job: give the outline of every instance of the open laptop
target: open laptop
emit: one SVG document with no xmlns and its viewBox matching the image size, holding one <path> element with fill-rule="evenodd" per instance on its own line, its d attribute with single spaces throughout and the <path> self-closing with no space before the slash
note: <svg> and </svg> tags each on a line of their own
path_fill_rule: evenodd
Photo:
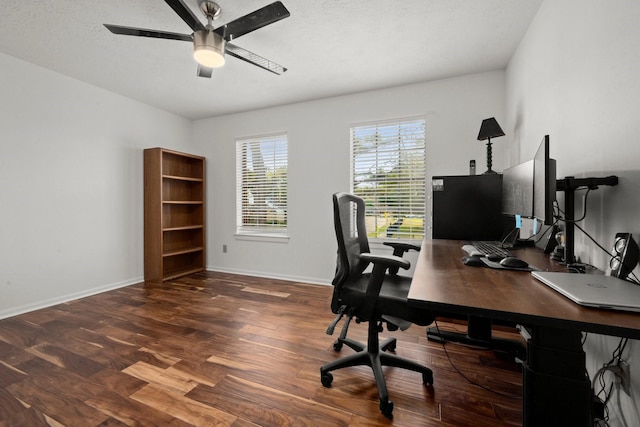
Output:
<svg viewBox="0 0 640 427">
<path fill-rule="evenodd" d="M 532 276 L 573 301 L 583 306 L 605 309 L 640 312 L 640 286 L 630 282 L 611 276 L 559 272 L 533 271 Z"/>
</svg>

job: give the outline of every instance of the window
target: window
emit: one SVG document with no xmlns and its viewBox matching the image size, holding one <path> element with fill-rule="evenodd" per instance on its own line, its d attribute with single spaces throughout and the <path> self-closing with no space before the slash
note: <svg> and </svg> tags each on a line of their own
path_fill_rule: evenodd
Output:
<svg viewBox="0 0 640 427">
<path fill-rule="evenodd" d="M 369 238 L 423 239 L 425 230 L 425 120 L 416 118 L 391 121 L 382 123 L 355 125 L 351 128 L 351 162 L 352 192 L 365 200 L 367 230 Z"/>
<path fill-rule="evenodd" d="M 243 234 L 286 236 L 287 227 L 287 189 L 288 143 L 286 133 L 252 138 L 236 140 L 237 176 L 237 234 Z"/>
</svg>

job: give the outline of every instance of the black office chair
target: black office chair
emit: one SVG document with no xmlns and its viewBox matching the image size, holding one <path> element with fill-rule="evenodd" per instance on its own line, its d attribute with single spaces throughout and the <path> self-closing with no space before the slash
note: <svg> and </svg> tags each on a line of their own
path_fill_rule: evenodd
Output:
<svg viewBox="0 0 640 427">
<path fill-rule="evenodd" d="M 342 305 L 337 310 L 333 310 L 336 316 L 325 332 L 329 335 L 333 335 L 335 328 L 340 321 L 344 316 L 345 320 L 339 336 L 333 344 L 334 351 L 340 351 L 344 344 L 357 351 L 361 351 L 364 347 L 359 342 L 347 338 L 348 329 L 351 321 L 353 320 L 354 308 Z M 383 243 L 383 245 L 390 246 L 393 250 L 393 255 L 397 257 L 403 257 L 405 253 L 411 250 L 415 251 L 419 251 L 421 247 L 409 243 L 388 241 Z M 381 345 L 382 351 L 390 350 L 394 351 L 396 344 L 396 338 L 390 338 Z M 399 271 L 399 266 L 394 266 L 388 268 L 388 274 L 396 275 Z M 394 325 L 390 324 L 388 329 L 395 330 Z"/>
<path fill-rule="evenodd" d="M 360 344 L 353 346 L 357 352 L 323 365 L 320 369 L 322 385 L 329 388 L 333 380 L 332 371 L 350 366 L 366 365 L 372 367 L 380 399 L 380 410 L 387 417 L 392 418 L 393 404 L 389 399 L 382 366 L 392 366 L 419 372 L 425 385 L 433 385 L 433 374 L 430 369 L 418 363 L 383 351 L 385 345 L 391 350 L 395 350 L 395 343 L 380 345 L 379 337 L 383 324 L 387 324 L 388 328 L 405 330 L 413 323 L 424 326 L 433 322 L 434 316 L 430 313 L 410 307 L 407 302 L 407 297 L 411 279 L 403 276 L 386 274 L 387 270 L 394 267 L 408 269 L 410 265 L 408 261 L 394 255 L 374 255 L 370 253 L 365 224 L 365 204 L 361 198 L 345 193 L 337 193 L 333 195 L 334 212 L 334 222 L 338 246 L 338 257 L 331 308 L 336 314 L 345 306 L 358 321 L 368 322 L 368 339 L 366 348 Z M 371 273 L 364 273 L 370 263 L 374 265 Z M 346 338 L 350 342 L 356 342 Z"/>
</svg>

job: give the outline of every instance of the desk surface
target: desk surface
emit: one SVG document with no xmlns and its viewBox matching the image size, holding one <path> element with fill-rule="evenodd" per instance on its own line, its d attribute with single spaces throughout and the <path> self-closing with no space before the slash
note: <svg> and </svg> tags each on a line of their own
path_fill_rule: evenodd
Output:
<svg viewBox="0 0 640 427">
<path fill-rule="evenodd" d="M 436 311 L 462 314 L 508 321 L 528 326 L 542 326 L 640 339 L 640 314 L 582 307 L 556 292 L 534 278 L 527 272 L 466 266 L 460 260 L 466 253 L 461 249 L 463 242 L 450 240 L 435 240 L 425 239 L 421 248 L 408 297 L 410 304 Z M 518 257 L 543 270 L 563 271 L 564 267 L 552 261 L 539 248 L 527 248 L 516 251 Z"/>
</svg>

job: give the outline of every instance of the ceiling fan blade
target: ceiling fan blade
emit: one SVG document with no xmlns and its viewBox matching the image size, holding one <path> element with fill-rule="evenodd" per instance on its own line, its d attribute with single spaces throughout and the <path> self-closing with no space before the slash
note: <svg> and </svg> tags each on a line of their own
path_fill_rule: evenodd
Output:
<svg viewBox="0 0 640 427">
<path fill-rule="evenodd" d="M 211 78 L 213 70 L 213 68 L 206 67 L 198 63 L 198 67 L 197 72 L 198 77 Z"/>
<path fill-rule="evenodd" d="M 185 4 L 182 0 L 164 0 L 183 20 L 194 32 L 196 31 L 203 30 L 206 28 L 201 22 Z"/>
<path fill-rule="evenodd" d="M 188 41 L 192 41 L 192 36 L 184 34 L 146 29 L 106 24 L 102 24 L 114 34 L 137 36 L 156 38 Z"/>
<path fill-rule="evenodd" d="M 237 46 L 231 43 L 226 43 L 226 53 L 234 57 L 254 65 L 278 75 L 279 75 L 287 71 L 286 68 L 272 61 Z"/>
<path fill-rule="evenodd" d="M 216 29 L 215 32 L 227 40 L 230 41 L 246 34 L 290 16 L 289 12 L 280 0 L 273 3 L 246 15 Z"/>
</svg>

